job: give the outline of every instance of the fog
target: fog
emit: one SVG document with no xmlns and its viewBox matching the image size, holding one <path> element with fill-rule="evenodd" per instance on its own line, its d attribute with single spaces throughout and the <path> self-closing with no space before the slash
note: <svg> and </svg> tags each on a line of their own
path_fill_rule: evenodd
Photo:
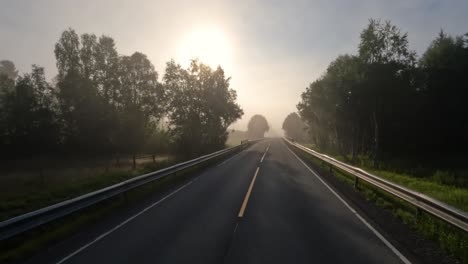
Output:
<svg viewBox="0 0 468 264">
<path fill-rule="evenodd" d="M 63 30 L 70 26 L 78 31 L 109 35 L 115 39 L 121 54 L 129 54 L 134 51 L 140 51 L 147 55 L 162 77 L 166 62 L 173 58 L 184 64 L 180 48 L 187 35 L 213 27 L 220 31 L 229 43 L 229 51 L 219 62 L 231 78 L 231 87 L 237 91 L 238 102 L 244 111 L 243 118 L 231 126 L 235 129 L 245 130 L 249 118 L 255 114 L 263 114 L 270 123 L 270 135 L 282 135 L 281 125 L 285 117 L 296 109 L 301 93 L 309 83 L 321 75 L 330 61 L 341 53 L 354 53 L 359 39 L 359 33 L 371 17 L 390 19 L 398 26 L 409 32 L 411 48 L 421 53 L 442 26 L 449 34 L 461 32 L 468 21 L 464 11 L 468 9 L 468 3 L 461 1 L 439 2 L 420 1 L 389 3 L 385 1 L 363 1 L 359 3 L 344 1 L 306 1 L 282 2 L 260 1 L 239 3 L 235 1 L 98 1 L 67 2 L 51 1 L 3 1 L 0 13 L 0 33 L 2 45 L 0 58 L 13 61 L 21 73 L 29 71 L 31 63 L 45 67 L 47 79 L 51 80 L 57 73 L 53 52 L 53 46 Z M 213 64 L 218 56 L 194 53 L 203 60 L 204 56 L 210 56 Z"/>
</svg>

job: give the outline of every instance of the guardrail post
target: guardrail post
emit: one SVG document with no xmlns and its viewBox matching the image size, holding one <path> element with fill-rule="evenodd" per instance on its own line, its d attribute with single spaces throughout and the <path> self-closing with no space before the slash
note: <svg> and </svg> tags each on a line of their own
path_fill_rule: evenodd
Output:
<svg viewBox="0 0 468 264">
<path fill-rule="evenodd" d="M 358 186 L 359 178 L 356 176 L 354 180 L 354 188 L 357 189 L 358 189 Z"/>
<path fill-rule="evenodd" d="M 333 174 L 333 167 L 330 163 L 329 170 L 330 174 Z"/>
</svg>

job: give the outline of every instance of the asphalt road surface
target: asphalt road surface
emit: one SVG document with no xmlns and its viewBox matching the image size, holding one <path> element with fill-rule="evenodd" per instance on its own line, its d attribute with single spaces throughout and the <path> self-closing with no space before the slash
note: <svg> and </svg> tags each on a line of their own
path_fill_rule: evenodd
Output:
<svg viewBox="0 0 468 264">
<path fill-rule="evenodd" d="M 105 228 L 93 237 L 72 246 L 60 246 L 60 252 L 55 251 L 41 261 L 58 263 L 255 263 L 409 263 L 404 257 L 316 175 L 292 153 L 281 139 L 266 139 L 217 165 L 204 170 L 200 175 L 145 207 L 124 218 L 118 224 Z"/>
</svg>

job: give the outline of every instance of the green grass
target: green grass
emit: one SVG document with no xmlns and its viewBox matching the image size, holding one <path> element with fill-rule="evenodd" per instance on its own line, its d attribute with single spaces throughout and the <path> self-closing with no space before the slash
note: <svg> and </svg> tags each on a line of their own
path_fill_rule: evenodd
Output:
<svg viewBox="0 0 468 264">
<path fill-rule="evenodd" d="M 176 163 L 175 158 L 169 158 L 155 163 L 150 162 L 141 164 L 135 169 L 124 167 L 102 169 L 104 168 L 70 168 L 46 171 L 43 173 L 48 173 L 45 179 L 36 174 L 13 174 L 6 177 L 0 177 L 0 182 L 2 187 L 0 187 L 0 221 L 56 203 L 68 199 L 108 186 L 139 175 L 160 169 Z"/>
<path fill-rule="evenodd" d="M 360 156 L 357 162 L 357 166 L 368 172 L 397 184 L 421 193 L 450 205 L 466 212 L 468 211 L 468 189 L 455 186 L 454 183 L 455 182 L 454 175 L 445 171 L 436 170 L 433 175 L 429 175 L 426 177 L 419 177 L 406 173 L 397 172 L 388 170 L 384 170 L 374 169 L 370 166 L 371 162 L 369 158 L 364 156 Z M 345 157 L 326 153 L 340 161 L 346 162 Z M 309 148 L 314 149 L 315 146 L 308 144 L 303 145 Z"/>
<path fill-rule="evenodd" d="M 401 200 L 364 182 L 360 181 L 357 191 L 363 195 L 367 200 L 388 211 L 405 223 L 409 225 L 422 236 L 437 242 L 441 249 L 459 259 L 463 263 L 468 263 L 468 234 L 465 232 L 442 221 L 430 215 L 423 213 L 418 215 L 415 207 Z M 459 199 L 466 199 L 466 189 L 455 188 L 458 192 L 453 192 L 455 187 L 441 185 L 436 183 L 395 173 L 383 171 L 369 171 L 384 178 L 437 198 L 451 204 L 461 205 L 461 208 L 466 208 L 466 200 Z M 315 167 L 320 168 L 323 172 L 328 171 L 328 166 L 323 167 L 323 163 L 318 159 L 302 151 L 294 150 L 297 154 L 314 165 Z M 354 185 L 354 176 L 335 168 L 333 171 L 333 175 L 342 181 L 350 185 Z"/>
<path fill-rule="evenodd" d="M 388 171 L 366 169 L 366 171 L 395 183 L 406 187 L 424 194 L 448 204 L 460 209 L 464 211 L 468 211 L 468 189 L 460 188 L 453 186 L 441 184 L 428 179 L 422 178 L 417 178 L 410 175 L 397 173 Z"/>
</svg>

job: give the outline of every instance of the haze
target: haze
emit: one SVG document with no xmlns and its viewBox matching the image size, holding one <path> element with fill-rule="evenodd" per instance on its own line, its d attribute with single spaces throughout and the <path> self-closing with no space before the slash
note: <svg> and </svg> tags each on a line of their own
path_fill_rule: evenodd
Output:
<svg viewBox="0 0 468 264">
<path fill-rule="evenodd" d="M 238 92 L 238 101 L 245 113 L 241 120 L 234 124 L 231 128 L 245 130 L 250 117 L 255 114 L 263 114 L 270 121 L 271 135 L 281 135 L 281 123 L 288 114 L 295 111 L 301 93 L 307 85 L 323 73 L 329 62 L 341 53 L 354 53 L 359 39 L 359 33 L 371 17 L 389 19 L 409 34 L 410 48 L 421 54 L 442 27 L 448 34 L 457 34 L 466 30 L 468 1 L 358 1 L 294 1 L 242 1 L 184 1 L 180 0 L 162 1 L 87 1 L 1 1 L 0 16 L 0 32 L 1 40 L 0 59 L 12 60 L 22 73 L 30 70 L 30 64 L 37 64 L 44 67 L 50 81 L 57 73 L 53 51 L 53 47 L 63 30 L 71 26 L 79 33 L 107 34 L 116 40 L 119 53 L 124 54 L 140 51 L 147 54 L 161 76 L 164 72 L 165 63 L 172 58 L 184 65 L 193 55 L 211 65 L 220 64 L 232 78 L 231 85 Z M 216 42 L 219 49 L 214 50 L 209 47 L 209 42 Z"/>
</svg>

